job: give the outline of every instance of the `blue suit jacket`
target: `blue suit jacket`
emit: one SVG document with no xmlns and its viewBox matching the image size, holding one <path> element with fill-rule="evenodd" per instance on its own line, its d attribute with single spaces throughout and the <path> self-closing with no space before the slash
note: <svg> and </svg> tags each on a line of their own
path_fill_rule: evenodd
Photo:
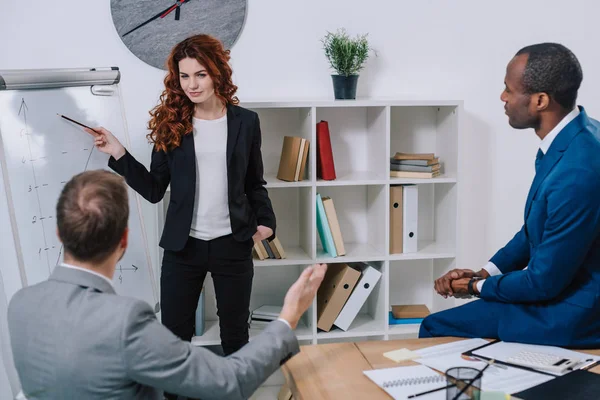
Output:
<svg viewBox="0 0 600 400">
<path fill-rule="evenodd" d="M 529 193 L 525 208 L 524 225 L 508 244 L 494 255 L 491 260 L 504 274 L 488 278 L 482 287 L 481 298 L 491 301 L 508 303 L 506 311 L 499 322 L 499 336 L 506 341 L 531 342 L 532 335 L 539 336 L 539 343 L 577 347 L 600 346 L 600 123 L 588 117 L 584 109 L 580 106 L 580 114 L 559 133 L 542 159 Z"/>
</svg>

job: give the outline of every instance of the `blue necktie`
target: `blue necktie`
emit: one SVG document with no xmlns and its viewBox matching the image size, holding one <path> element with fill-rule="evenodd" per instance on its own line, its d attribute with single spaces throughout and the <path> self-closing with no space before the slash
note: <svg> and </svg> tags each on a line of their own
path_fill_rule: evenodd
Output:
<svg viewBox="0 0 600 400">
<path fill-rule="evenodd" d="M 535 165 L 536 174 L 537 173 L 543 157 L 544 155 L 543 151 L 540 149 L 539 148 L 536 156 Z"/>
</svg>

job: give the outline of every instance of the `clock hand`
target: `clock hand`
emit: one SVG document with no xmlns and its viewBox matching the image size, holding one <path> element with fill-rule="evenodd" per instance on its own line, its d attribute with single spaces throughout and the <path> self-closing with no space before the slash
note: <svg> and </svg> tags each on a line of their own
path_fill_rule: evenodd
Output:
<svg viewBox="0 0 600 400">
<path fill-rule="evenodd" d="M 166 16 L 171 12 L 174 10 L 176 10 L 176 15 L 179 11 L 179 9 L 180 5 L 184 3 L 190 1 L 188 0 L 178 0 L 176 4 L 170 7 L 164 14 L 160 16 L 160 18 L 164 18 Z M 176 19 L 178 19 L 177 16 Z"/>
<path fill-rule="evenodd" d="M 170 6 L 142 23 L 138 25 L 121 36 L 124 37 L 153 21 L 159 18 L 161 18 L 171 12 L 174 8 L 178 6 L 178 4 L 176 4 L 172 6 Z M 190 0 L 178 0 L 178 3 L 181 2 L 182 5 L 184 3 Z"/>
</svg>

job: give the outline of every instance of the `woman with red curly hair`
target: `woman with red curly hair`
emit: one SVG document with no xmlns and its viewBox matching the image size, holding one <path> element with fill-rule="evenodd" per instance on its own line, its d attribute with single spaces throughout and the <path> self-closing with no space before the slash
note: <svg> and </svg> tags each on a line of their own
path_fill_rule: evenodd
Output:
<svg viewBox="0 0 600 400">
<path fill-rule="evenodd" d="M 249 306 L 253 275 L 252 249 L 254 241 L 273 238 L 276 224 L 274 212 L 265 185 L 261 149 L 261 132 L 257 114 L 238 106 L 237 87 L 232 83 L 229 50 L 224 50 L 220 41 L 207 35 L 195 35 L 174 46 L 167 62 L 168 72 L 164 80 L 165 89 L 160 97 L 160 104 L 150 112 L 148 140 L 153 143 L 150 171 L 137 161 L 110 132 L 102 128 L 95 128 L 100 134 L 90 131 L 99 150 L 110 155 L 109 166 L 126 179 L 128 185 L 150 202 L 155 203 L 161 201 L 170 183 L 171 195 L 160 245 L 164 250 L 161 278 L 162 323 L 183 340 L 191 340 L 194 331 L 195 311 L 206 274 L 210 272 L 214 281 L 223 351 L 227 355 L 236 351 L 248 342 Z"/>
</svg>

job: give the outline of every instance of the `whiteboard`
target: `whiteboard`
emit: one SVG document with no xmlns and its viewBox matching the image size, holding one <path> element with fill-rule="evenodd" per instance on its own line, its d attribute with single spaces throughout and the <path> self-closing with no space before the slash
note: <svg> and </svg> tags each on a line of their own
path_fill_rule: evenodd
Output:
<svg viewBox="0 0 600 400">
<path fill-rule="evenodd" d="M 63 186 L 72 176 L 85 170 L 100 169 L 110 170 L 107 166 L 109 156 L 94 149 L 93 138 L 78 126 L 56 115 L 61 114 L 89 126 L 104 126 L 128 147 L 129 140 L 118 80 L 118 69 L 111 68 L 116 77 L 111 85 L 105 78 L 106 73 L 93 70 L 53 70 L 23 71 L 21 78 L 18 71 L 0 71 L 0 161 L 3 183 L 0 189 L 1 204 L 7 204 L 4 219 L 10 219 L 10 231 L 6 235 L 6 226 L 2 232 L 3 247 L 7 247 L 10 240 L 16 251 L 17 262 L 0 263 L 0 271 L 4 279 L 4 289 L 8 299 L 22 287 L 38 283 L 47 279 L 56 265 L 62 262 L 63 250 L 56 234 L 56 204 Z M 138 194 L 128 187 L 130 213 L 129 222 L 129 244 L 125 254 L 118 264 L 113 281 L 117 294 L 144 299 L 158 312 L 158 291 L 151 263 Z"/>
</svg>

